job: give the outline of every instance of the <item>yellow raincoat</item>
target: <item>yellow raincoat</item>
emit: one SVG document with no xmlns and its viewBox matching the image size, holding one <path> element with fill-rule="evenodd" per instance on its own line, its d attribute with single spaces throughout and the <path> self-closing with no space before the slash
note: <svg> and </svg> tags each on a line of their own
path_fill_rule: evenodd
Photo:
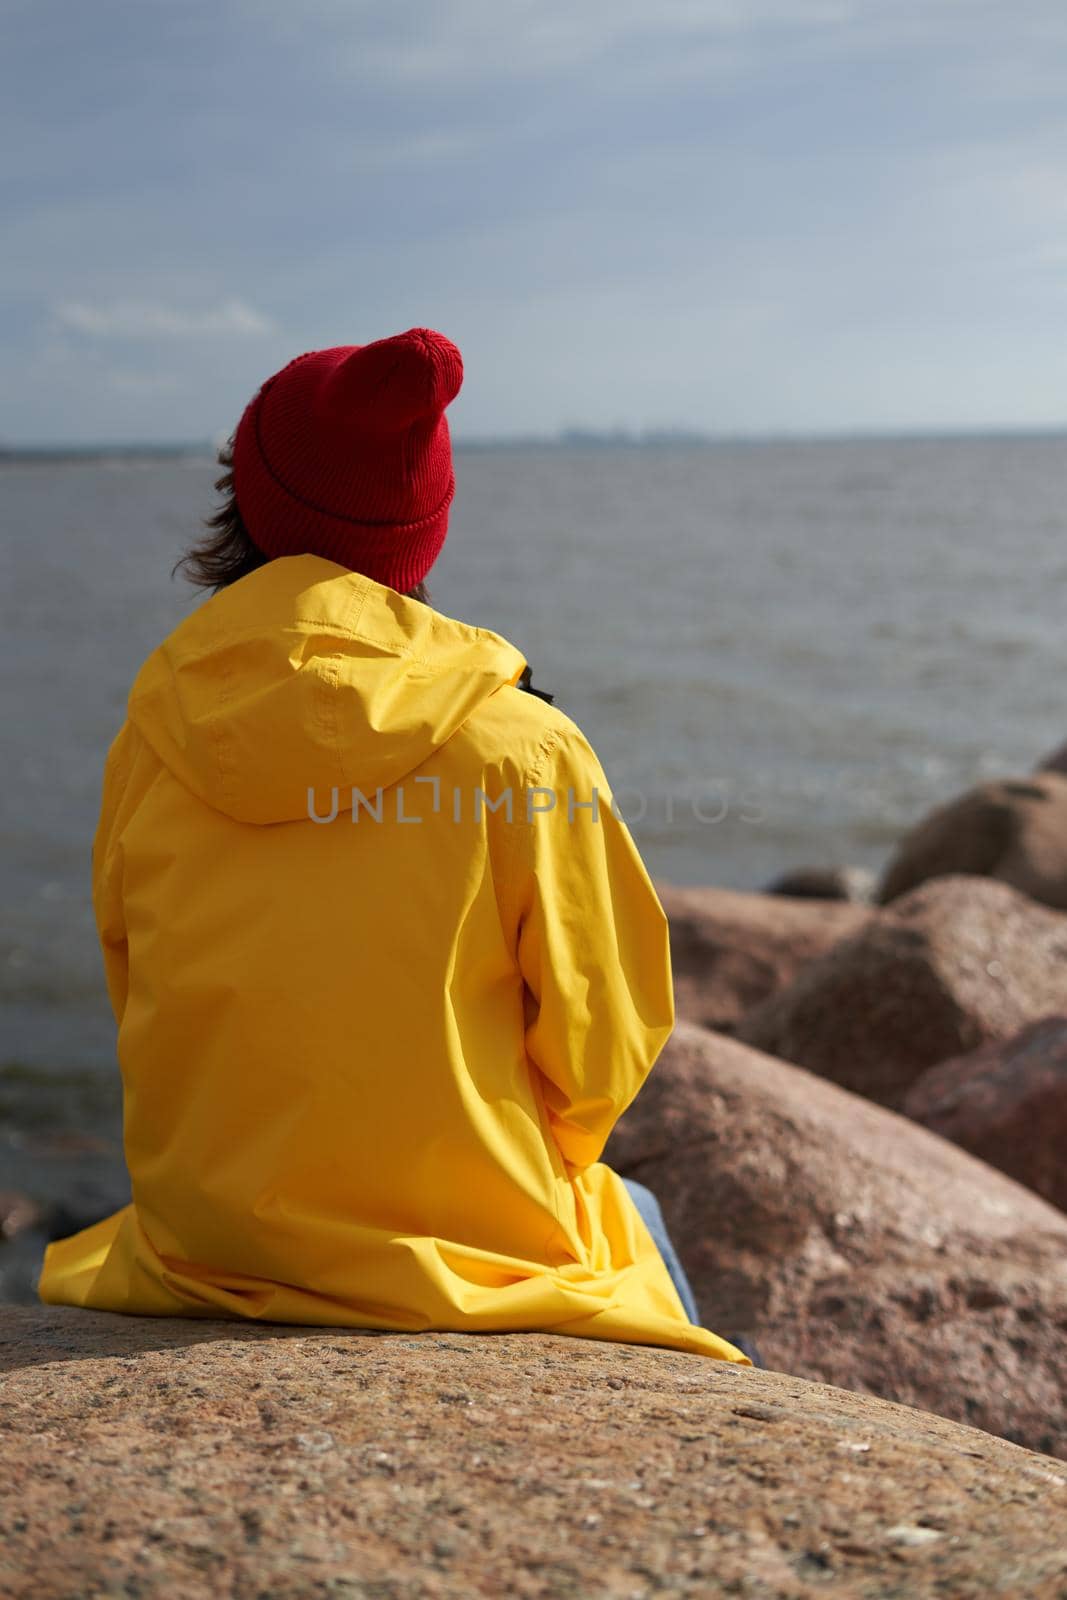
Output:
<svg viewBox="0 0 1067 1600">
<path fill-rule="evenodd" d="M 512 644 L 315 555 L 274 560 L 200 605 L 145 662 L 131 690 L 127 720 L 109 751 L 94 856 L 94 902 L 117 1031 L 132 1204 L 47 1248 L 37 1290 L 42 1301 L 124 1312 L 404 1330 L 545 1330 L 746 1360 L 732 1345 L 689 1322 L 658 1252 L 619 1176 L 598 1160 L 613 1124 L 635 1096 L 674 1024 L 666 918 L 594 754 L 576 725 L 558 709 L 514 686 L 526 663 Z"/>
</svg>

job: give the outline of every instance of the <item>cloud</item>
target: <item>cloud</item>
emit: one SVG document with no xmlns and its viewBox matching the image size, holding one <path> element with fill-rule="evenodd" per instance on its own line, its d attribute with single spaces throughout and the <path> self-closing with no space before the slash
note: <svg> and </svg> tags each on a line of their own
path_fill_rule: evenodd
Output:
<svg viewBox="0 0 1067 1600">
<path fill-rule="evenodd" d="M 368 75 L 410 85 L 443 86 L 489 79 L 522 79 L 610 64 L 617 75 L 625 56 L 633 55 L 633 66 L 656 82 L 687 67 L 684 50 L 695 50 L 703 69 L 731 46 L 779 33 L 795 35 L 833 33 L 856 20 L 858 0 L 628 0 L 590 0 L 579 8 L 569 0 L 525 0 L 506 8 L 496 0 L 448 0 L 442 5 L 420 0 L 405 10 L 377 13 L 385 26 L 376 38 L 353 34 L 350 1 L 338 11 L 334 0 L 325 0 L 325 10 L 336 28 L 340 48 L 335 58 L 363 79 Z"/>
<path fill-rule="evenodd" d="M 862 65 L 904 52 L 932 53 L 943 74 L 971 80 L 977 95 L 992 102 L 1027 103 L 1036 93 L 1059 95 L 1063 84 L 1060 63 L 1067 34 L 1067 12 L 1051 0 L 1017 0 L 1011 9 L 998 0 L 808 0 L 583 0 L 509 0 L 392 0 L 304 0 L 298 8 L 282 0 L 225 0 L 226 10 L 270 33 L 298 57 L 311 39 L 320 52 L 320 76 L 375 95 L 382 89 L 428 95 L 481 94 L 487 86 L 523 88 L 587 85 L 593 97 L 687 87 L 727 87 L 816 61 Z"/>
<path fill-rule="evenodd" d="M 183 339 L 220 336 L 257 337 L 274 333 L 277 327 L 270 319 L 243 300 L 231 299 L 216 306 L 193 310 L 128 299 L 105 306 L 65 300 L 54 308 L 55 319 L 61 327 L 92 337 L 107 339 Z"/>
<path fill-rule="evenodd" d="M 107 375 L 107 381 L 111 388 L 122 394 L 146 397 L 173 393 L 180 388 L 179 380 L 172 374 L 157 372 L 138 372 L 122 370 L 112 370 Z"/>
<path fill-rule="evenodd" d="M 389 141 L 365 140 L 358 143 L 345 165 L 354 171 L 374 171 L 405 167 L 431 167 L 479 155 L 483 144 L 474 130 L 435 129 L 423 133 L 398 137 Z"/>
<path fill-rule="evenodd" d="M 331 79 L 377 95 L 383 88 L 431 94 L 581 80 L 587 73 L 594 94 L 670 84 L 720 71 L 728 77 L 743 59 L 758 58 L 770 42 L 775 52 L 804 51 L 848 35 L 870 15 L 929 4 L 929 0 L 585 0 L 580 6 L 569 0 L 445 0 L 305 0 L 298 8 L 282 0 L 226 0 L 226 11 L 302 60 L 312 40 L 316 51 L 320 84 Z M 945 0 L 970 7 L 984 0 Z"/>
</svg>

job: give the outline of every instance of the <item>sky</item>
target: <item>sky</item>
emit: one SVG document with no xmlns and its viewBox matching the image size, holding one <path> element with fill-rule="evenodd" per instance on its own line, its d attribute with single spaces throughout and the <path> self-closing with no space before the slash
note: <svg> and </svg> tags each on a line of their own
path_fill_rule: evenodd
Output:
<svg viewBox="0 0 1067 1600">
<path fill-rule="evenodd" d="M 0 0 L 0 445 L 162 442 L 224 437 L 264 378 L 303 350 L 368 342 L 415 325 L 439 328 L 461 347 L 466 381 L 449 414 L 456 440 L 553 433 L 560 428 L 693 428 L 727 436 L 1060 427 L 1067 417 L 1067 7 L 1054 0 L 252 0 Z"/>
</svg>

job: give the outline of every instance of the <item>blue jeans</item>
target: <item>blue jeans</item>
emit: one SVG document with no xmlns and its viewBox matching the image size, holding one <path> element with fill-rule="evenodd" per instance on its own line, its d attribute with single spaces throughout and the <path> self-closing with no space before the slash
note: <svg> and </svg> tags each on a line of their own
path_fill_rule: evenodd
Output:
<svg viewBox="0 0 1067 1600">
<path fill-rule="evenodd" d="M 700 1316 L 692 1289 L 671 1240 L 658 1202 L 653 1192 L 635 1180 L 623 1177 L 623 1181 L 633 1201 L 661 1255 L 691 1323 L 700 1326 Z"/>
</svg>

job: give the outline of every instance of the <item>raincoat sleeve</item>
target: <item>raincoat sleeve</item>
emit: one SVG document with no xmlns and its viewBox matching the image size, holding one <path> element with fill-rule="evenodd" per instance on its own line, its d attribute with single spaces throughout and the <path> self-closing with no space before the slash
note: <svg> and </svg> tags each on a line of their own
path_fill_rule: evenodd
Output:
<svg viewBox="0 0 1067 1600">
<path fill-rule="evenodd" d="M 569 1169 L 580 1170 L 598 1160 L 615 1122 L 635 1097 L 674 1027 L 674 1006 L 667 919 L 622 815 L 614 813 L 608 780 L 585 737 L 574 728 L 553 730 L 536 775 L 519 799 L 514 824 L 516 839 L 513 865 L 518 897 L 517 957 L 524 982 L 526 1054 L 538 1073 L 552 1134 Z"/>
<path fill-rule="evenodd" d="M 105 765 L 100 813 L 92 850 L 92 887 L 95 918 L 101 946 L 107 986 L 116 1022 L 121 1024 L 128 993 L 127 937 L 122 897 L 122 878 L 117 841 L 118 825 L 128 782 L 134 742 L 132 729 L 127 722 L 111 745 Z"/>
</svg>

